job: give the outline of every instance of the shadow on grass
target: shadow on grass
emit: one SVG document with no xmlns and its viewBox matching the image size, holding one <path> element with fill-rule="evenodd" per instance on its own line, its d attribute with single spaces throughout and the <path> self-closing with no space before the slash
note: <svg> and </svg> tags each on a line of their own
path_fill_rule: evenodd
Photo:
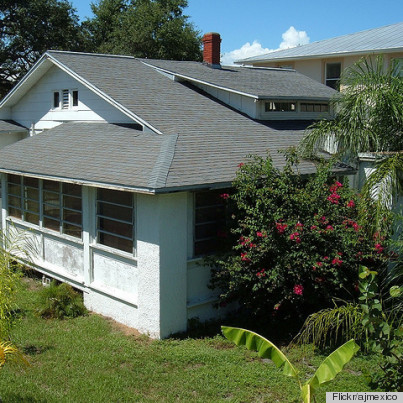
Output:
<svg viewBox="0 0 403 403">
<path fill-rule="evenodd" d="M 47 403 L 48 401 L 43 399 L 39 399 L 33 396 L 22 396 L 18 394 L 14 393 L 2 393 L 0 397 L 0 402 L 7 403 Z"/>
<path fill-rule="evenodd" d="M 239 311 L 229 315 L 223 319 L 217 320 L 213 320 L 202 322 L 197 318 L 193 318 L 188 321 L 188 331 L 171 335 L 171 338 L 178 339 L 194 338 L 195 339 L 211 337 L 221 334 L 221 325 L 244 328 L 257 333 L 275 343 L 282 345 L 288 345 L 298 332 L 302 326 L 303 320 L 297 320 L 294 318 L 290 320 L 279 319 L 270 317 L 258 317 L 253 315 L 249 312 Z"/>
<path fill-rule="evenodd" d="M 38 355 L 50 350 L 52 350 L 55 348 L 52 346 L 36 346 L 32 344 L 33 345 L 28 345 L 23 347 L 23 354 L 31 356 Z"/>
</svg>

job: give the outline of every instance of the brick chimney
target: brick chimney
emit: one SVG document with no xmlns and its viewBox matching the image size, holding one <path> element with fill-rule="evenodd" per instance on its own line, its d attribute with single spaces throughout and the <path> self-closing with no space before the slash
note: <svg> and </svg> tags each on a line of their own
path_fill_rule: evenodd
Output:
<svg viewBox="0 0 403 403">
<path fill-rule="evenodd" d="M 220 47 L 221 41 L 220 34 L 212 32 L 205 34 L 202 39 L 203 43 L 203 62 L 213 67 L 218 68 L 220 67 Z"/>
</svg>

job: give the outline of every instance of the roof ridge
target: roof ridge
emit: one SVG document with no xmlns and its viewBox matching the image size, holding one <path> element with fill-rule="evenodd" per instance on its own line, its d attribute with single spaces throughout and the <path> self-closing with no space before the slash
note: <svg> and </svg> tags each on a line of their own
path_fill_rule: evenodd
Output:
<svg viewBox="0 0 403 403">
<path fill-rule="evenodd" d="M 277 49 L 258 56 L 253 56 L 246 58 L 237 60 L 236 62 L 251 61 L 256 61 L 256 58 L 262 58 L 269 55 L 278 54 L 283 53 L 291 49 L 297 48 L 301 49 L 302 48 L 308 48 L 315 44 L 322 43 L 329 41 L 339 40 L 343 38 L 347 38 L 352 36 L 361 35 L 373 31 L 382 30 L 390 27 L 402 25 L 403 21 L 396 23 L 392 24 L 388 24 L 383 26 L 361 30 L 356 32 L 344 34 L 332 37 L 319 40 L 305 44 L 299 45 L 298 46 L 284 49 Z"/>
<path fill-rule="evenodd" d="M 52 53 L 73 54 L 77 55 L 94 56 L 104 57 L 119 58 L 123 58 L 136 60 L 135 56 L 125 55 L 113 54 L 97 53 L 85 52 L 73 51 L 69 51 L 48 49 L 45 53 Z"/>
<path fill-rule="evenodd" d="M 174 157 L 176 146 L 177 140 L 179 136 L 178 134 L 174 134 L 170 135 L 165 135 L 161 136 L 162 143 L 160 149 L 160 151 L 150 176 L 148 186 L 153 189 L 161 188 L 166 186 L 168 174 Z"/>
</svg>

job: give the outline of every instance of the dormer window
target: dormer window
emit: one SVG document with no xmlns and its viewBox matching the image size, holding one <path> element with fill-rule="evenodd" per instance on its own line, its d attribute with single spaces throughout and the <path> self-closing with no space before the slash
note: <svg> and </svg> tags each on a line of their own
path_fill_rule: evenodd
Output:
<svg viewBox="0 0 403 403">
<path fill-rule="evenodd" d="M 59 91 L 55 91 L 53 94 L 53 107 L 54 109 L 59 108 L 60 104 L 60 95 Z"/>
<path fill-rule="evenodd" d="M 79 100 L 78 90 L 63 89 L 63 90 L 54 91 L 53 94 L 53 109 L 69 110 L 70 109 L 77 108 L 78 106 L 78 98 Z"/>
<path fill-rule="evenodd" d="M 296 104 L 295 102 L 285 101 L 272 101 L 268 102 L 265 102 L 265 112 L 295 112 L 296 110 Z"/>
</svg>

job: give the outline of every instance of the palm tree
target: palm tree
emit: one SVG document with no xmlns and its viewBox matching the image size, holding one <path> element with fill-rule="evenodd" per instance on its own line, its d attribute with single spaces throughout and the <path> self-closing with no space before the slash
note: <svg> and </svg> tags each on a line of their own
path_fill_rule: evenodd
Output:
<svg viewBox="0 0 403 403">
<path fill-rule="evenodd" d="M 350 163 L 356 163 L 359 153 L 372 153 L 376 160 L 375 168 L 365 184 L 362 191 L 364 200 L 375 204 L 378 218 L 382 209 L 390 207 L 393 198 L 398 197 L 402 193 L 403 179 L 403 79 L 399 74 L 399 65 L 392 63 L 389 68 L 385 68 L 383 56 L 379 56 L 374 59 L 362 59 L 343 73 L 340 82 L 342 92 L 335 97 L 332 102 L 335 113 L 335 118 L 331 120 L 322 120 L 311 125 L 301 143 L 301 150 L 304 156 L 312 156 L 332 143 L 336 146 L 338 156 Z M 380 221 L 375 220 L 379 226 Z"/>
</svg>

